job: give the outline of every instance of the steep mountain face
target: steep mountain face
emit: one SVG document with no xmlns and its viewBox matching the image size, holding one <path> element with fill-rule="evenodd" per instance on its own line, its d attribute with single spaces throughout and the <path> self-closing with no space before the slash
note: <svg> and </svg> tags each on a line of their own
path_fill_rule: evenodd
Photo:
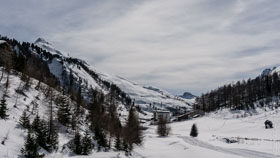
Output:
<svg viewBox="0 0 280 158">
<path fill-rule="evenodd" d="M 34 43 L 36 45 L 42 48 L 43 49 L 47 50 L 49 52 L 54 55 L 57 55 L 55 54 L 63 56 L 63 53 L 57 50 L 48 42 L 46 40 L 42 38 L 38 38 Z"/>
<path fill-rule="evenodd" d="M 180 96 L 181 98 L 190 99 L 194 99 L 198 96 L 196 96 L 189 92 L 184 92 L 182 96 Z"/>
<path fill-rule="evenodd" d="M 61 84 L 67 87 L 71 87 L 76 91 L 80 86 L 82 89 L 82 93 L 85 99 L 90 98 L 90 92 L 94 90 L 99 90 L 108 93 L 108 87 L 110 83 L 117 86 L 120 93 L 120 99 L 123 101 L 128 102 L 134 101 L 136 105 L 139 105 L 143 110 L 148 111 L 152 111 L 154 107 L 159 109 L 172 108 L 176 108 L 181 107 L 186 108 L 190 110 L 194 100 L 177 97 L 163 90 L 154 87 L 148 86 L 143 86 L 139 84 L 129 81 L 121 77 L 111 75 L 98 71 L 84 61 L 79 59 L 64 56 L 62 52 L 55 49 L 50 43 L 43 39 L 39 37 L 34 44 L 53 55 L 52 58 L 48 58 L 48 65 L 51 72 L 54 75 L 58 78 Z M 127 99 L 131 97 L 131 101 Z"/>
</svg>

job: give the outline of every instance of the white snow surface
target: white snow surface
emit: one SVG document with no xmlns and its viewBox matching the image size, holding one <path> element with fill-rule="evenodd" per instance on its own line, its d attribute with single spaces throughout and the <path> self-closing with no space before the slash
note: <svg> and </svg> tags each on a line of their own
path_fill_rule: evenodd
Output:
<svg viewBox="0 0 280 158">
<path fill-rule="evenodd" d="M 6 43 L 6 41 L 4 40 L 0 40 L 0 44 Z"/>
<path fill-rule="evenodd" d="M 280 66 L 277 67 L 271 71 L 271 75 L 272 74 L 275 72 L 280 73 Z"/>
<path fill-rule="evenodd" d="M 168 137 L 158 137 L 156 133 L 156 126 L 145 124 L 148 128 L 144 133 L 144 141 L 142 146 L 136 147 L 132 153 L 131 158 L 168 158 L 172 157 L 181 158 L 189 157 L 202 158 L 208 157 L 225 158 L 275 158 L 280 157 L 279 142 L 280 144 L 280 111 L 277 109 L 266 108 L 258 108 L 253 111 L 231 111 L 226 109 L 219 111 L 207 114 L 203 117 L 186 121 L 170 123 L 171 133 Z M 10 85 L 7 92 L 7 101 L 9 118 L 5 120 L 0 119 L 0 142 L 7 136 L 8 139 L 5 141 L 5 145 L 0 144 L 0 158 L 10 158 L 19 157 L 20 151 L 24 144 L 24 140 L 28 132 L 18 125 L 18 120 L 28 105 L 32 109 L 32 102 L 38 103 L 38 110 L 41 117 L 47 119 L 47 108 L 48 100 L 41 91 L 35 89 L 37 81 L 32 79 L 33 84 L 29 90 L 24 91 L 26 96 L 18 94 L 14 91 L 21 85 L 20 78 L 14 75 L 10 75 Z M 125 153 L 112 150 L 106 152 L 98 152 L 94 150 L 91 155 L 85 156 L 79 156 L 71 154 L 69 150 L 62 150 L 63 145 L 73 138 L 73 134 L 64 132 L 59 129 L 59 148 L 57 152 L 49 153 L 42 151 L 46 154 L 45 158 L 65 158 L 69 157 L 80 158 L 88 158 L 92 157 L 101 158 L 125 158 Z M 198 138 L 193 138 L 189 136 L 191 127 L 195 122 L 199 132 Z M 264 120 L 271 120 L 274 124 L 274 129 L 264 129 Z M 0 96 L 1 98 L 5 89 L 6 74 L 0 83 Z M 29 109 L 28 114 L 32 120 L 35 116 Z M 226 139 L 236 140 L 236 143 L 226 143 Z M 17 104 L 14 108 L 14 106 L 17 98 Z M 80 126 L 82 131 L 85 127 Z M 64 129 L 61 125 L 59 128 Z"/>
</svg>

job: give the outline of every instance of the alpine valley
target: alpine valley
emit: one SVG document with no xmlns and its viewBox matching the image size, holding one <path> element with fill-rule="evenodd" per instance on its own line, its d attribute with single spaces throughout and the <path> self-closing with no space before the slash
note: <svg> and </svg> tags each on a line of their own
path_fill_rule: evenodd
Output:
<svg viewBox="0 0 280 158">
<path fill-rule="evenodd" d="M 90 157 L 103 158 L 111 157 L 116 158 L 124 157 L 149 158 L 191 157 L 200 158 L 210 157 L 225 158 L 273 158 L 280 157 L 279 145 L 280 119 L 279 107 L 280 103 L 280 67 L 264 70 L 262 74 L 254 78 L 225 85 L 199 96 L 186 92 L 181 96 L 177 96 L 159 88 L 148 85 L 142 85 L 119 76 L 112 75 L 99 71 L 83 60 L 66 55 L 67 53 L 57 49 L 43 38 L 38 38 L 34 43 L 24 42 L 0 36 L 0 142 L 0 158 L 7 158 L 23 157 L 30 158 L 65 158 L 69 157 L 82 158 Z"/>
</svg>

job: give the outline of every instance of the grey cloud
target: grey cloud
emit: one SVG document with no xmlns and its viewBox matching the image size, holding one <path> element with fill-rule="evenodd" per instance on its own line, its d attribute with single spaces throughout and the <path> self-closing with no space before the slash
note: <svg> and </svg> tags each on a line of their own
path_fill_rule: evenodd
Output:
<svg viewBox="0 0 280 158">
<path fill-rule="evenodd" d="M 280 13 L 279 8 L 280 2 L 276 0 L 256 0 L 252 1 L 240 0 L 188 0 L 155 0 L 139 1 L 124 0 L 118 1 L 112 0 L 78 1 L 74 0 L 48 1 L 19 1 L 4 1 L 0 7 L 0 29 L 2 35 L 7 35 L 21 40 L 34 41 L 37 37 L 42 36 L 51 42 L 57 48 L 68 53 L 73 56 L 84 59 L 98 69 L 110 73 L 116 74 L 140 83 L 160 87 L 176 94 L 186 91 L 191 91 L 198 95 L 223 84 L 238 80 L 257 76 L 265 68 L 279 65 L 280 51 L 279 43 L 280 39 L 280 34 L 278 30 L 280 23 L 279 17 Z"/>
</svg>

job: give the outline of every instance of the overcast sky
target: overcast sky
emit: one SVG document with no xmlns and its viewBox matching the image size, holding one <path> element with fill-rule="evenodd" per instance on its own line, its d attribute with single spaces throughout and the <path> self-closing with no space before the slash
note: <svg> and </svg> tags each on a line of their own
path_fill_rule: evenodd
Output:
<svg viewBox="0 0 280 158">
<path fill-rule="evenodd" d="M 68 53 L 72 56 L 84 59 L 90 64 L 101 71 L 121 76 L 141 84 L 159 87 L 175 94 L 179 94 L 185 91 L 189 91 L 197 95 L 227 83 L 256 76 L 265 68 L 280 65 L 280 0 L 274 0 L 23 0 L 0 0 L 0 34 L 23 41 L 33 42 L 39 37 L 43 37 L 58 49 Z"/>
</svg>

